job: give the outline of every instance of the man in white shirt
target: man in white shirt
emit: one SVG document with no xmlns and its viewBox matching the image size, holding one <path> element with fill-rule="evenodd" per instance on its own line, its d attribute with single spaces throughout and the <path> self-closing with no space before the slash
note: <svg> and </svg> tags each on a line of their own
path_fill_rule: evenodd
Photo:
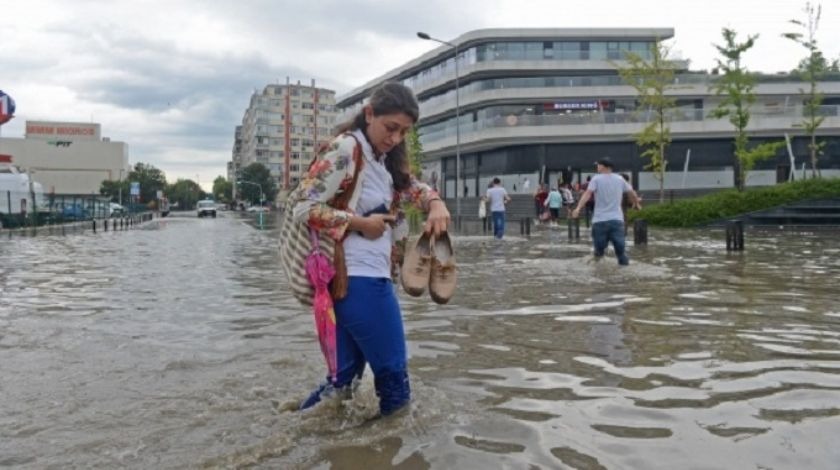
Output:
<svg viewBox="0 0 840 470">
<path fill-rule="evenodd" d="M 493 185 L 486 191 L 486 197 L 490 204 L 490 210 L 492 215 L 494 230 L 494 236 L 498 239 L 502 239 L 504 234 L 505 226 L 505 205 L 511 200 L 506 191 L 501 185 L 501 180 L 497 177 L 493 179 Z"/>
<path fill-rule="evenodd" d="M 612 242 L 619 265 L 629 265 L 629 259 L 625 253 L 624 219 L 622 208 L 622 195 L 627 193 L 631 203 L 637 209 L 641 207 L 641 203 L 632 186 L 619 175 L 612 173 L 614 165 L 608 156 L 599 160 L 596 164 L 597 175 L 590 181 L 576 208 L 572 212 L 572 217 L 577 218 L 582 207 L 594 196 L 595 200 L 595 209 L 592 221 L 592 236 L 594 251 L 594 256 L 598 259 L 602 257 L 609 243 Z"/>
</svg>

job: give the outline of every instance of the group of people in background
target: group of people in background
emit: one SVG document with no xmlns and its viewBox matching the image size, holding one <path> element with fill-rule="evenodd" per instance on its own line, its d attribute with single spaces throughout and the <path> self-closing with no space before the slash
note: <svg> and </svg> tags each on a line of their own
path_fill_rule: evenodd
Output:
<svg viewBox="0 0 840 470">
<path fill-rule="evenodd" d="M 551 223 L 557 223 L 562 213 L 569 217 L 571 213 L 572 207 L 577 200 L 581 191 L 580 184 L 575 187 L 567 183 L 560 183 L 549 190 L 547 184 L 540 184 L 534 195 L 535 209 L 538 222 Z"/>
<path fill-rule="evenodd" d="M 631 208 L 641 209 L 641 199 L 631 187 L 629 175 L 613 173 L 614 164 L 607 156 L 595 163 L 596 175 L 587 177 L 586 182 L 573 184 L 561 181 L 549 189 L 547 184 L 539 184 L 534 194 L 534 205 L 538 223 L 557 224 L 562 214 L 568 219 L 577 218 L 583 213 L 587 219 L 592 221 L 592 236 L 595 258 L 600 259 L 611 242 L 620 265 L 626 265 L 630 263 L 625 251 L 625 238 L 627 231 L 627 211 Z M 498 177 L 494 178 L 480 202 L 479 209 L 479 218 L 484 219 L 488 216 L 486 205 L 489 201 L 492 216 L 495 238 L 499 239 L 503 238 L 505 226 L 505 206 L 511 199 Z"/>
</svg>

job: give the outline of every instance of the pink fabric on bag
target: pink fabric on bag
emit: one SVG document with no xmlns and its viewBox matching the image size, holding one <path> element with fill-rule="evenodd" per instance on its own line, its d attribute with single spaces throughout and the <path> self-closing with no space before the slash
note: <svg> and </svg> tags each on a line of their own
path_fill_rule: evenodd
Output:
<svg viewBox="0 0 840 470">
<path fill-rule="evenodd" d="M 329 284 L 336 272 L 330 260 L 320 251 L 318 234 L 316 230 L 310 228 L 310 237 L 312 244 L 312 250 L 305 263 L 307 277 L 314 288 L 313 310 L 315 324 L 320 346 L 326 362 L 332 383 L 336 382 L 337 366 L 337 355 L 336 322 L 332 298 L 329 289 Z"/>
</svg>

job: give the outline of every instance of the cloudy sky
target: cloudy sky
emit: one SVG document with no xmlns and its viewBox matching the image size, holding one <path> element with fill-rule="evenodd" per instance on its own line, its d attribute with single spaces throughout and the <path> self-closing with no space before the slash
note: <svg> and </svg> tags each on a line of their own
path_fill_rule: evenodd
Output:
<svg viewBox="0 0 840 470">
<path fill-rule="evenodd" d="M 721 27 L 730 27 L 742 34 L 760 34 L 757 44 L 749 53 L 745 64 L 754 71 L 774 72 L 794 68 L 804 51 L 779 35 L 793 28 L 786 22 L 792 18 L 803 18 L 804 1 L 794 0 L 621 0 L 305 0 L 0 0 L 4 28 L 0 45 L 0 88 L 17 100 L 17 117 L 2 128 L 3 137 L 23 137 L 25 119 L 101 122 L 103 135 L 129 144 L 131 163 L 146 162 L 164 170 L 170 183 L 179 178 L 197 179 L 208 190 L 214 177 L 226 174 L 226 162 L 230 160 L 234 127 L 239 124 L 252 92 L 286 77 L 306 83 L 312 80 L 341 94 L 437 46 L 415 38 L 418 30 L 448 41 L 469 30 L 493 27 L 674 27 L 673 50 L 697 69 L 712 68 Z M 822 23 L 817 37 L 827 57 L 840 58 L 840 3 L 823 1 Z"/>
</svg>

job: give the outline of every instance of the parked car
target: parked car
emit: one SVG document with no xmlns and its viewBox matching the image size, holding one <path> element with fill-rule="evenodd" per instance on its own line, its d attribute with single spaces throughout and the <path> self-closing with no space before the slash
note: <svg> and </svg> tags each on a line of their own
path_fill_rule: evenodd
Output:
<svg viewBox="0 0 840 470">
<path fill-rule="evenodd" d="M 90 214 L 82 205 L 78 204 L 67 204 L 62 208 L 61 213 L 62 218 L 66 219 L 79 220 L 85 220 L 90 218 Z"/>
<path fill-rule="evenodd" d="M 248 213 L 249 212 L 269 212 L 269 208 L 264 206 L 251 206 L 246 209 Z"/>
<path fill-rule="evenodd" d="M 216 216 L 216 202 L 212 200 L 202 200 L 197 202 L 197 214 L 199 218 L 203 217 L 208 216 L 215 218 Z"/>
</svg>

